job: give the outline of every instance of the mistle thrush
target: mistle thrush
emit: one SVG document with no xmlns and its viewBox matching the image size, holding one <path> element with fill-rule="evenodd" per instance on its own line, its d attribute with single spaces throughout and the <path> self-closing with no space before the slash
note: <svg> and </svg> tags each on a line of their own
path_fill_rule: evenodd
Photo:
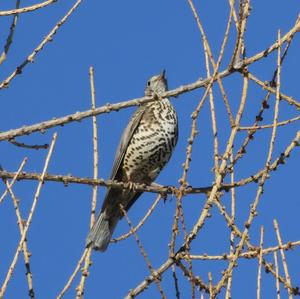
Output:
<svg viewBox="0 0 300 299">
<path fill-rule="evenodd" d="M 148 81 L 145 90 L 145 96 L 155 96 L 157 99 L 151 102 L 143 104 L 136 110 L 123 134 L 117 150 L 110 179 L 116 181 L 127 183 L 141 183 L 149 185 L 154 181 L 169 160 L 171 156 L 178 139 L 178 123 L 176 113 L 169 99 L 160 97 L 167 89 L 167 81 L 165 77 L 165 70 L 161 74 L 154 76 Z M 87 237 L 87 246 L 91 246 L 94 250 L 104 251 L 107 249 L 114 230 L 119 220 L 122 218 L 123 214 L 120 208 L 120 203 L 127 212 L 142 193 L 133 190 L 110 187 L 107 191 L 101 211 Z"/>
</svg>

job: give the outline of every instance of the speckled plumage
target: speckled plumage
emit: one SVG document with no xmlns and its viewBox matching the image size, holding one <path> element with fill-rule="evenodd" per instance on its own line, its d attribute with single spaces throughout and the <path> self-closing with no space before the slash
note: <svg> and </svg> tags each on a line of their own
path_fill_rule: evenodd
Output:
<svg viewBox="0 0 300 299">
<path fill-rule="evenodd" d="M 142 105 L 136 110 L 122 136 L 116 155 L 113 168 L 110 179 L 123 182 L 127 182 L 151 184 L 156 178 L 169 160 L 176 145 L 178 137 L 178 125 L 176 113 L 168 98 L 160 99 L 160 95 L 167 90 L 167 83 L 164 71 L 160 75 L 154 76 L 146 83 L 145 95 L 152 96 L 155 94 L 159 97 L 156 101 Z M 87 245 L 91 246 L 96 250 L 105 251 L 108 245 L 115 227 L 117 223 L 123 216 L 119 207 L 120 203 L 127 211 L 142 193 L 131 190 L 115 188 L 108 188 L 101 211 L 96 221 L 87 238 Z"/>
</svg>

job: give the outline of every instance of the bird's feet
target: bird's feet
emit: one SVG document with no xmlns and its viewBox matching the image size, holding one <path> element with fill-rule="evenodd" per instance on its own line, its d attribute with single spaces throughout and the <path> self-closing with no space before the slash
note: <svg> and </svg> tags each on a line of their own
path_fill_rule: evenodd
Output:
<svg viewBox="0 0 300 299">
<path fill-rule="evenodd" d="M 128 181 L 125 185 L 125 186 L 128 191 L 128 192 L 132 192 L 136 191 L 135 183 L 131 181 Z"/>
</svg>

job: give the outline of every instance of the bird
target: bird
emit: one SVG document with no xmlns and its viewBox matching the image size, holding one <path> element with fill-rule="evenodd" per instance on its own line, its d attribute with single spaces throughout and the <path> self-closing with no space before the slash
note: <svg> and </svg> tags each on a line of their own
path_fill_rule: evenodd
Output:
<svg viewBox="0 0 300 299">
<path fill-rule="evenodd" d="M 165 74 L 165 69 L 158 75 L 153 76 L 146 82 L 145 92 L 145 96 L 153 97 L 154 101 L 141 104 L 132 116 L 122 136 L 116 153 L 110 178 L 111 180 L 130 184 L 135 183 L 151 185 L 169 160 L 177 143 L 178 137 L 178 118 L 175 109 L 168 98 L 164 98 L 160 96 L 168 90 L 167 80 Z M 123 188 L 110 186 L 107 190 L 101 210 L 97 217 L 95 222 L 88 234 L 86 242 L 86 246 L 98 251 L 106 251 L 117 223 L 123 217 L 123 213 L 120 204 L 127 212 L 143 192 L 134 190 L 134 188 Z"/>
</svg>

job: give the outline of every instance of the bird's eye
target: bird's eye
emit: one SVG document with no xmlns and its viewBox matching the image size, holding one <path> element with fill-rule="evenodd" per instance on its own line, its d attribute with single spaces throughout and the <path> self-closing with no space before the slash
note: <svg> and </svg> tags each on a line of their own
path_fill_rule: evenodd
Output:
<svg viewBox="0 0 300 299">
<path fill-rule="evenodd" d="M 147 83 L 147 86 L 150 86 L 151 82 L 149 80 Z"/>
</svg>

